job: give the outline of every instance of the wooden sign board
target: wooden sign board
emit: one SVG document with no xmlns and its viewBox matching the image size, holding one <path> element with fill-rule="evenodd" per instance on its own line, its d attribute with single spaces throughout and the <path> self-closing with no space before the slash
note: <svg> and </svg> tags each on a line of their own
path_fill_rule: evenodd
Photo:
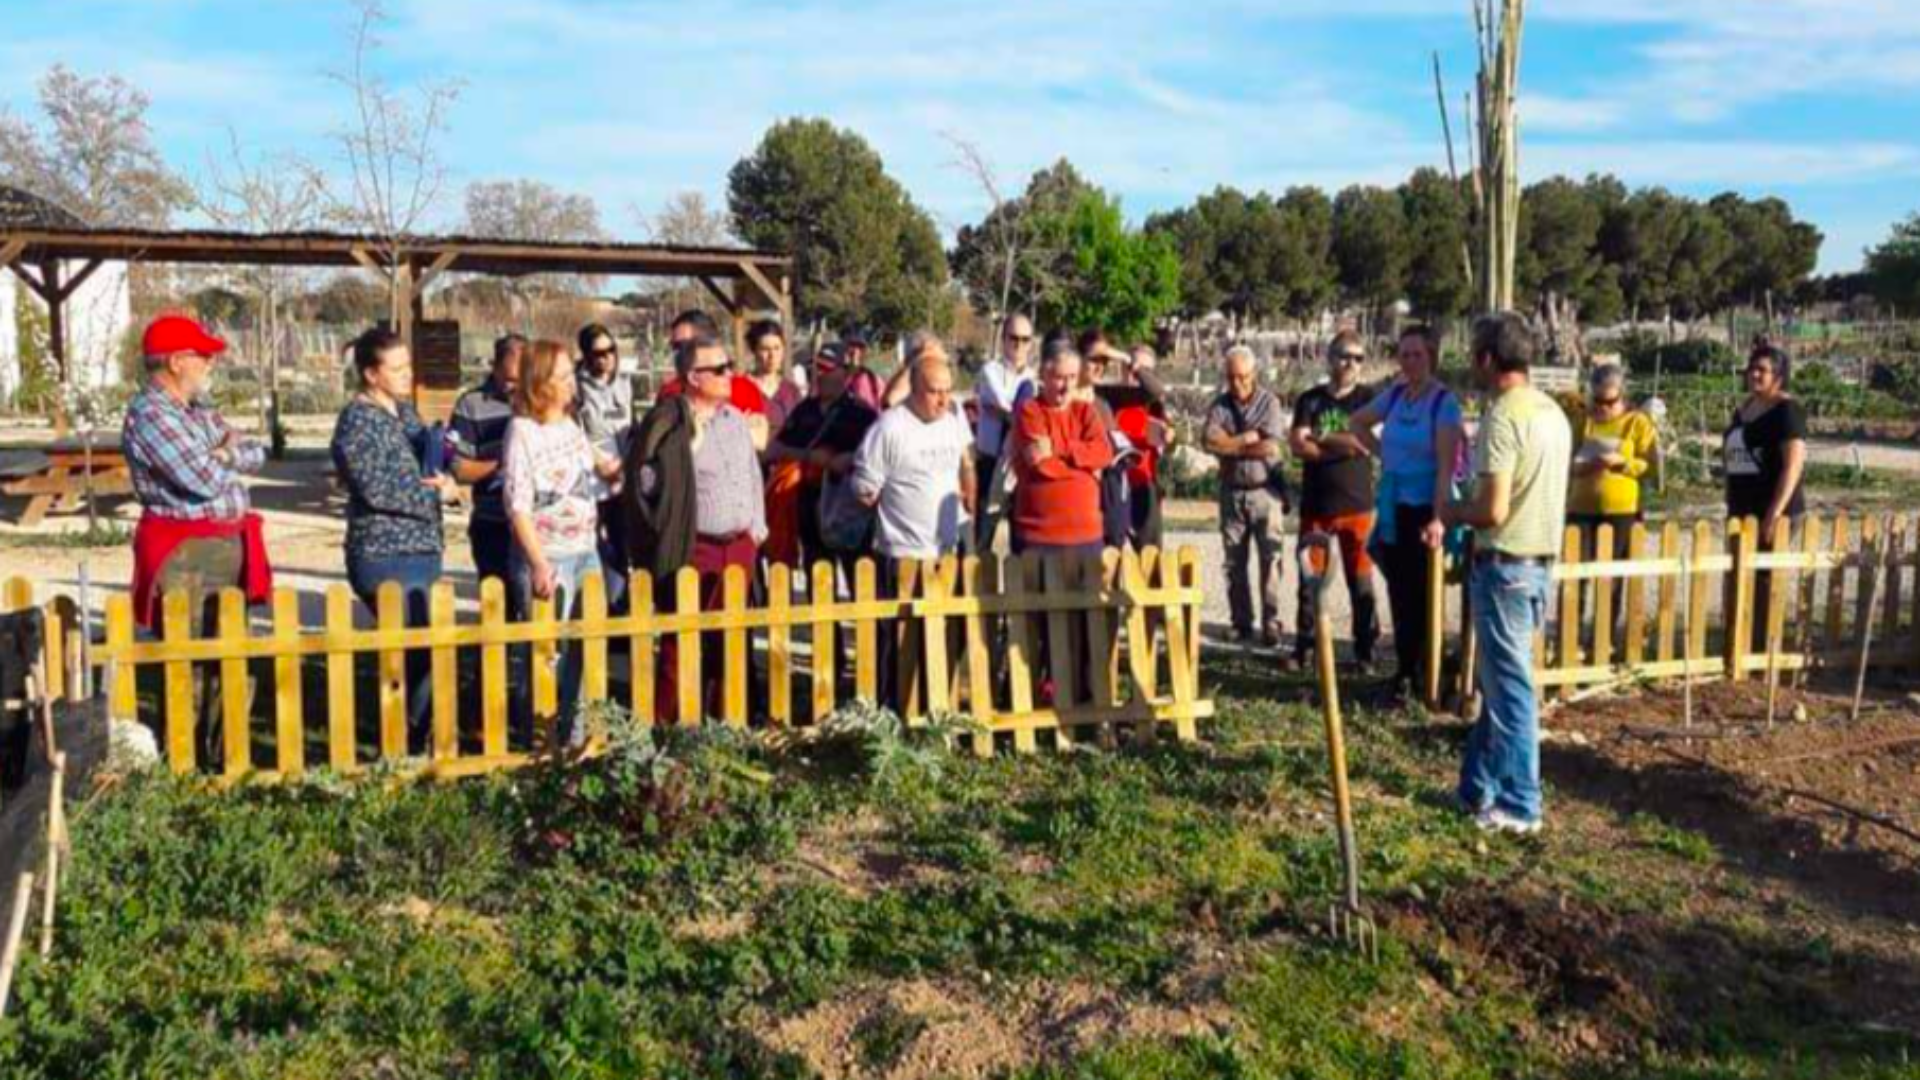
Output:
<svg viewBox="0 0 1920 1080">
<path fill-rule="evenodd" d="M 412 354 L 415 376 L 416 398 L 424 391 L 457 391 L 462 387 L 460 325 L 457 320 L 419 321 L 413 328 Z"/>
</svg>

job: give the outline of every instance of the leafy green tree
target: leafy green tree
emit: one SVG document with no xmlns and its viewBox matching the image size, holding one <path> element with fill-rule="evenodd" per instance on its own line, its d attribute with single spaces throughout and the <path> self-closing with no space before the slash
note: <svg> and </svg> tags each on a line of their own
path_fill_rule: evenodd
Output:
<svg viewBox="0 0 1920 1080">
<path fill-rule="evenodd" d="M 1920 213 L 1916 213 L 1895 227 L 1888 239 L 1868 253 L 1865 270 L 1869 286 L 1877 298 L 1901 311 L 1911 313 L 1920 309 Z"/>
<path fill-rule="evenodd" d="M 1037 315 L 1044 324 L 1069 327 L 1099 327 L 1122 339 L 1141 339 L 1151 331 L 1156 320 L 1174 311 L 1180 301 L 1180 261 L 1168 237 L 1127 228 L 1118 200 L 1095 191 L 1082 192 L 1061 224 L 1071 276 L 1057 296 L 1039 305 Z"/>
<path fill-rule="evenodd" d="M 1285 220 L 1271 197 L 1263 193 L 1249 197 L 1235 188 L 1223 187 L 1199 198 L 1193 206 L 1150 218 L 1145 231 L 1168 236 L 1181 260 L 1182 312 L 1195 318 L 1216 310 L 1247 320 L 1262 320 L 1284 312 L 1287 295 L 1277 276 L 1285 243 Z"/>
<path fill-rule="evenodd" d="M 1468 273 L 1469 203 L 1460 185 L 1437 170 L 1423 167 L 1415 172 L 1399 189 L 1406 226 L 1408 254 L 1406 297 L 1417 317 L 1441 322 L 1466 314 L 1473 300 Z"/>
<path fill-rule="evenodd" d="M 1717 196 L 1708 204 L 1726 226 L 1733 248 L 1722 273 L 1720 303 L 1764 304 L 1770 295 L 1783 301 L 1812 275 L 1824 237 L 1814 225 L 1797 221 L 1785 201 L 1775 198 L 1748 200 L 1733 192 Z"/>
<path fill-rule="evenodd" d="M 1325 193 L 1314 187 L 1296 187 L 1288 190 L 1275 205 L 1279 216 L 1278 248 L 1275 255 L 1274 282 L 1284 299 L 1281 306 L 1288 316 L 1304 320 L 1319 315 L 1335 300 L 1338 284 L 1337 269 L 1333 254 L 1334 234 L 1334 206 Z"/>
<path fill-rule="evenodd" d="M 879 155 L 861 138 L 822 119 L 792 119 L 772 126 L 754 152 L 736 164 L 729 176 L 729 206 L 737 235 L 752 245 L 791 252 L 795 260 L 797 310 L 803 319 L 823 319 L 831 323 L 860 322 L 881 330 L 904 331 L 928 316 L 925 301 L 947 285 L 947 270 L 933 225 L 897 182 L 887 175 Z"/>
<path fill-rule="evenodd" d="M 1333 204 L 1333 251 L 1343 296 L 1349 301 L 1381 313 L 1401 298 L 1412 253 L 1402 201 L 1395 192 L 1373 186 L 1352 186 L 1341 191 Z"/>
</svg>

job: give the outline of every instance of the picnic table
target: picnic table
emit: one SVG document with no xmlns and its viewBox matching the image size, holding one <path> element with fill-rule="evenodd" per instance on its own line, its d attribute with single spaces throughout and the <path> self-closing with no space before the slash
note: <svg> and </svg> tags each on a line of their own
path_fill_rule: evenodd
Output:
<svg viewBox="0 0 1920 1080">
<path fill-rule="evenodd" d="M 77 439 L 63 439 L 43 446 L 0 448 L 0 494 L 24 498 L 27 502 L 15 520 L 23 529 L 39 525 L 49 512 L 71 512 L 79 510 L 90 486 L 94 497 L 126 496 L 132 493 L 129 469 L 116 437 L 109 436 L 89 450 Z"/>
</svg>

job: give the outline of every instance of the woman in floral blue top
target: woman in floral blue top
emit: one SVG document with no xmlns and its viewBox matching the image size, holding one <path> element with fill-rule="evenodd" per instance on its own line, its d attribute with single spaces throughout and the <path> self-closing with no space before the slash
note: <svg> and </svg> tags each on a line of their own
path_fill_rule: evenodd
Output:
<svg viewBox="0 0 1920 1080">
<path fill-rule="evenodd" d="M 442 575 L 442 497 L 453 486 L 451 476 L 426 474 L 419 453 L 428 431 L 411 403 L 413 372 L 409 348 L 397 334 L 377 329 L 362 334 L 352 345 L 353 360 L 362 388 L 339 414 L 330 449 L 337 474 L 347 491 L 346 571 L 352 590 L 370 609 L 376 606 L 379 587 L 389 581 L 398 582 L 406 592 L 408 625 L 426 625 L 428 590 Z M 408 652 L 410 737 L 416 750 L 423 748 L 430 711 L 430 666 L 425 651 Z"/>
</svg>

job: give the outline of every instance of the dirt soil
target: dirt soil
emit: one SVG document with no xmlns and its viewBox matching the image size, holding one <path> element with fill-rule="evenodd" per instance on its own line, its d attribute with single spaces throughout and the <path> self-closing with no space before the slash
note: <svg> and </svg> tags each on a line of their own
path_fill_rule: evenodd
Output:
<svg viewBox="0 0 1920 1080">
<path fill-rule="evenodd" d="M 1805 995 L 1807 1015 L 1861 1017 L 1871 1027 L 1920 1033 L 1920 695 L 1903 686 L 1870 691 L 1859 722 L 1849 723 L 1850 691 L 1780 687 L 1776 726 L 1767 728 L 1767 689 L 1763 680 L 1696 686 L 1693 727 L 1686 726 L 1684 693 L 1678 687 L 1579 704 L 1548 716 L 1542 769 L 1553 793 L 1597 807 L 1599 814 L 1564 813 L 1555 826 L 1617 845 L 1621 825 L 1653 842 L 1707 845 L 1691 892 L 1676 903 L 1697 924 L 1750 925 L 1759 936 L 1789 926 L 1823 947 L 1776 952 L 1718 934 L 1676 932 L 1672 917 L 1598 916 L 1563 897 L 1517 895 L 1445 919 L 1469 945 L 1513 936 L 1522 945 L 1503 949 L 1523 972 L 1564 988 L 1570 1003 L 1598 1002 L 1611 1027 L 1592 1036 L 1603 1045 L 1638 1033 L 1659 1039 L 1642 1021 L 1687 1022 L 1705 998 L 1735 1001 L 1754 992 Z"/>
</svg>

